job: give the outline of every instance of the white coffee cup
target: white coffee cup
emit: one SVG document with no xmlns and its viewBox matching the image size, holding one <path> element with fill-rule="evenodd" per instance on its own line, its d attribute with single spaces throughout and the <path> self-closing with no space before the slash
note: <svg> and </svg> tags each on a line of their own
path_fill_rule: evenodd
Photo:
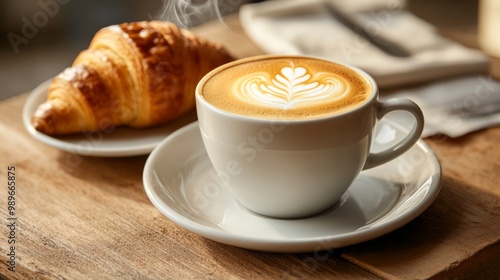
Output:
<svg viewBox="0 0 500 280">
<path fill-rule="evenodd" d="M 424 119 L 421 111 L 417 105 L 408 99 L 393 99 L 382 102 L 378 100 L 378 87 L 374 81 L 365 71 L 341 63 L 327 62 L 349 68 L 370 83 L 370 94 L 364 103 L 345 112 L 332 115 L 301 119 L 271 119 L 240 114 L 221 109 L 208 102 L 204 96 L 205 84 L 211 79 L 216 79 L 221 71 L 232 71 L 234 66 L 272 59 L 296 58 L 317 60 L 317 58 L 300 56 L 271 56 L 267 55 L 238 60 L 219 67 L 206 75 L 199 83 L 196 90 L 196 102 L 199 124 L 205 148 L 216 171 L 239 203 L 247 209 L 259 214 L 280 218 L 294 218 L 307 216 L 326 210 L 339 200 L 362 170 L 374 167 L 394 159 L 409 149 L 419 138 L 423 129 Z M 415 125 L 406 137 L 392 148 L 376 153 L 370 152 L 372 136 L 377 120 L 393 110 L 407 111 L 415 117 Z"/>
</svg>

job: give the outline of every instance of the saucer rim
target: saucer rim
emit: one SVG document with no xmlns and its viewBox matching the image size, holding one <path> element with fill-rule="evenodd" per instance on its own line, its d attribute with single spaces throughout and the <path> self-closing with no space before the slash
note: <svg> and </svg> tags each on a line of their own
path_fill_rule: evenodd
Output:
<svg viewBox="0 0 500 280">
<path fill-rule="evenodd" d="M 431 180 L 431 187 L 426 194 L 424 199 L 415 206 L 401 214 L 395 218 L 376 226 L 341 234 L 327 235 L 312 237 L 287 238 L 279 239 L 267 238 L 260 236 L 239 236 L 223 229 L 216 229 L 202 224 L 192 220 L 173 209 L 165 202 L 160 197 L 148 181 L 149 175 L 158 158 L 162 155 L 166 146 L 175 139 L 198 128 L 198 120 L 179 129 L 164 139 L 151 153 L 146 162 L 143 173 L 143 181 L 145 192 L 152 203 L 161 213 L 175 224 L 189 231 L 209 239 L 225 244 L 253 250 L 280 253 L 294 253 L 309 252 L 317 250 L 318 244 L 333 237 L 338 246 L 321 247 L 322 250 L 333 249 L 352 245 L 370 240 L 379 237 L 395 230 L 405 225 L 423 213 L 434 201 L 440 192 L 442 180 L 442 170 L 441 165 L 434 151 L 420 138 L 415 145 L 424 150 L 427 156 L 431 161 L 433 171 L 429 177 Z M 395 126 L 404 131 L 408 130 L 396 122 L 391 120 L 386 117 L 383 121 Z M 387 214 L 378 219 L 385 217 Z"/>
</svg>

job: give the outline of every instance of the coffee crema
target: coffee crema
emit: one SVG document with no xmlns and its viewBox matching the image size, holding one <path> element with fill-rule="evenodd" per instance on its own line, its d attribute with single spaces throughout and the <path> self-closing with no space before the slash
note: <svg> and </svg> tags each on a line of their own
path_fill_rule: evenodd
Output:
<svg viewBox="0 0 500 280">
<path fill-rule="evenodd" d="M 361 74 L 346 66 L 319 59 L 302 57 L 271 57 L 254 60 L 247 60 L 240 63 L 236 63 L 215 73 L 206 80 L 201 89 L 201 93 L 207 102 L 222 110 L 241 115 L 270 119 L 306 119 L 338 114 L 352 109 L 359 106 L 368 100 L 373 93 L 373 89 L 369 81 Z"/>
</svg>

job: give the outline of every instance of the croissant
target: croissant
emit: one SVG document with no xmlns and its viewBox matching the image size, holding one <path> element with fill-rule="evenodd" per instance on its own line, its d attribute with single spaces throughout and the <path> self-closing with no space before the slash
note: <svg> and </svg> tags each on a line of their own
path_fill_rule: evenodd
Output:
<svg viewBox="0 0 500 280">
<path fill-rule="evenodd" d="M 49 87 L 47 101 L 39 106 L 32 118 L 32 123 L 35 129 L 48 135 L 62 135 L 88 131 L 101 131 L 119 126 L 127 126 L 137 128 L 149 127 L 165 123 L 179 116 L 195 106 L 194 93 L 198 81 L 207 73 L 218 66 L 233 60 L 232 56 L 219 44 L 198 37 L 191 32 L 177 27 L 173 23 L 161 21 L 127 23 L 106 27 L 97 32 L 90 44 L 89 48 L 79 54 L 72 65 L 53 79 Z"/>
</svg>

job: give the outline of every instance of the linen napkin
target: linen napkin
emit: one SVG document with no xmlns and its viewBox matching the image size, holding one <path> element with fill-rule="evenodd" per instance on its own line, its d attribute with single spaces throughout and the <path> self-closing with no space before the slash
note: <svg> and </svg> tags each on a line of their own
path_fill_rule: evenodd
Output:
<svg viewBox="0 0 500 280">
<path fill-rule="evenodd" d="M 317 56 L 354 65 L 368 72 L 376 81 L 381 91 L 381 99 L 400 96 L 412 99 L 422 108 L 426 121 L 423 137 L 441 133 L 454 138 L 473 131 L 500 123 L 500 84 L 487 76 L 488 58 L 480 51 L 468 48 L 439 35 L 433 26 L 420 19 L 405 9 L 405 2 L 401 0 L 364 0 L 352 1 L 330 0 L 276 0 L 244 5 L 240 11 L 240 20 L 247 35 L 264 51 L 271 54 L 299 54 Z M 362 37 L 324 6 L 331 5 L 351 21 L 356 23 L 357 27 L 396 44 L 406 51 L 410 55 L 404 57 L 391 55 Z M 411 119 L 402 113 L 397 120 L 411 125 Z"/>
</svg>

